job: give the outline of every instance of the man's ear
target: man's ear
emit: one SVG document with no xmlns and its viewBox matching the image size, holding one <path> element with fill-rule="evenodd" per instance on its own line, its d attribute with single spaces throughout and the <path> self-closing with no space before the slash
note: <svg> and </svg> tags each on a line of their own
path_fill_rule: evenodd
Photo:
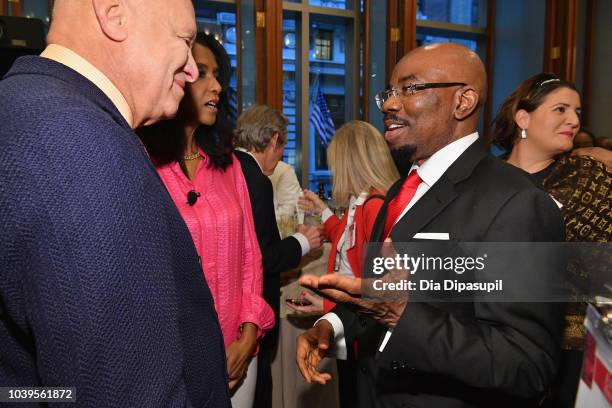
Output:
<svg viewBox="0 0 612 408">
<path fill-rule="evenodd" d="M 125 0 L 92 0 L 94 11 L 102 32 L 113 41 L 120 42 L 124 41 L 128 37 L 127 28 L 127 11 L 125 3 Z"/>
<path fill-rule="evenodd" d="M 523 109 L 519 109 L 516 113 L 514 117 L 515 122 L 521 130 L 522 129 L 528 129 L 530 121 L 530 114 L 526 111 Z"/>
<path fill-rule="evenodd" d="M 460 121 L 465 119 L 468 117 L 477 109 L 479 101 L 479 96 L 475 89 L 471 87 L 464 87 L 461 91 L 457 93 L 458 97 L 457 107 L 455 110 L 455 118 Z"/>
<path fill-rule="evenodd" d="M 276 150 L 279 146 L 279 133 L 277 132 L 275 132 L 272 137 L 270 141 L 270 143 L 273 148 L 273 150 Z"/>
</svg>

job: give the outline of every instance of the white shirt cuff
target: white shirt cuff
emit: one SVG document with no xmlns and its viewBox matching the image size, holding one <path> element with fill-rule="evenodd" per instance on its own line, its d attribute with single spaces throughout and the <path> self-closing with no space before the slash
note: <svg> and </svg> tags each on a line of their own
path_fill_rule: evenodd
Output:
<svg viewBox="0 0 612 408">
<path fill-rule="evenodd" d="M 328 220 L 327 219 L 333 215 L 334 215 L 332 211 L 329 208 L 325 208 L 322 213 L 321 216 L 323 224 L 324 223 Z"/>
<path fill-rule="evenodd" d="M 383 339 L 379 348 L 379 352 L 383 352 L 383 351 L 387 344 L 392 334 L 392 333 L 389 329 L 385 334 L 384 338 Z"/>
<path fill-rule="evenodd" d="M 302 255 L 303 256 L 307 254 L 310 250 L 310 247 L 309 242 L 305 235 L 302 235 L 304 234 L 298 232 L 292 235 L 295 239 L 297 239 L 301 247 Z"/>
<path fill-rule="evenodd" d="M 334 358 L 342 360 L 347 360 L 347 350 L 343 324 L 339 317 L 334 313 L 329 312 L 320 318 L 315 322 L 315 326 L 320 320 L 326 320 L 332 325 L 334 332 L 334 337 L 335 343 L 333 347 L 328 351 L 328 357 Z"/>
</svg>

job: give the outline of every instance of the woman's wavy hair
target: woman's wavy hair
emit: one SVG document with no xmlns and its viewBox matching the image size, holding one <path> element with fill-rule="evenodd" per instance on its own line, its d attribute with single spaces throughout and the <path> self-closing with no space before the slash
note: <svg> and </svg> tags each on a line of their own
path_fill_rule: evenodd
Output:
<svg viewBox="0 0 612 408">
<path fill-rule="evenodd" d="M 550 73 L 540 73 L 529 78 L 521 83 L 515 91 L 504 100 L 493 122 L 493 135 L 490 142 L 496 144 L 508 151 L 511 151 L 515 142 L 518 137 L 520 130 L 514 119 L 516 112 L 520 110 L 524 110 L 529 113 L 533 112 L 543 103 L 545 98 L 552 92 L 562 88 L 568 88 L 573 90 L 580 94 L 575 84 L 558 78 L 554 75 Z"/>
<path fill-rule="evenodd" d="M 209 166 L 222 170 L 226 169 L 232 162 L 233 141 L 233 125 L 230 120 L 228 91 L 231 73 L 231 66 L 229 57 L 222 45 L 212 35 L 199 32 L 195 42 L 209 49 L 215 57 L 218 67 L 217 79 L 222 87 L 218 106 L 217 119 L 213 125 L 200 125 L 193 134 L 198 145 L 209 157 Z M 164 165 L 175 161 L 182 162 L 185 149 L 186 139 L 183 133 L 182 125 L 185 120 L 185 112 L 184 99 L 181 103 L 176 118 L 139 129 L 137 132 L 156 166 Z"/>
</svg>

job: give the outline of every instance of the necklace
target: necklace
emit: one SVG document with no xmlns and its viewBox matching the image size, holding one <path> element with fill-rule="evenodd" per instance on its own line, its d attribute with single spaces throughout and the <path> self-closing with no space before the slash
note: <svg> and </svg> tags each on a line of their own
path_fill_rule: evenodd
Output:
<svg viewBox="0 0 612 408">
<path fill-rule="evenodd" d="M 192 154 L 184 155 L 184 160 L 190 161 L 193 160 L 197 159 L 201 157 L 200 153 L 197 150 L 196 152 Z"/>
<path fill-rule="evenodd" d="M 201 157 L 201 156 L 199 152 L 198 146 L 196 145 L 195 153 L 189 154 L 183 156 L 184 160 L 189 161 L 195 160 Z M 189 139 L 190 143 L 193 143 L 193 137 L 197 127 L 191 131 L 191 135 Z"/>
</svg>

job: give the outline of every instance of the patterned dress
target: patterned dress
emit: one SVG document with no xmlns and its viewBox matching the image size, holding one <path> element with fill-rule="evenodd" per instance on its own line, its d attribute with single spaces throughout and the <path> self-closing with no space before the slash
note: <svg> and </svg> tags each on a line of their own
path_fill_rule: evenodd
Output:
<svg viewBox="0 0 612 408">
<path fill-rule="evenodd" d="M 534 176 L 540 178 L 545 189 L 557 200 L 563 204 L 562 209 L 566 226 L 566 242 L 577 242 L 609 243 L 612 235 L 612 173 L 600 162 L 590 157 L 564 155 L 559 157 L 551 166 Z M 580 259 L 571 257 L 568 268 L 573 285 L 583 293 L 589 289 L 586 285 L 598 285 L 598 277 L 604 277 L 607 271 L 599 269 L 609 266 L 610 260 L 602 261 L 602 256 L 606 256 L 605 250 L 600 252 L 595 245 L 587 251 L 581 251 Z M 585 334 L 584 321 L 586 310 L 586 303 L 582 302 L 568 303 L 566 311 L 566 324 L 562 346 L 565 350 L 581 350 Z"/>
</svg>

